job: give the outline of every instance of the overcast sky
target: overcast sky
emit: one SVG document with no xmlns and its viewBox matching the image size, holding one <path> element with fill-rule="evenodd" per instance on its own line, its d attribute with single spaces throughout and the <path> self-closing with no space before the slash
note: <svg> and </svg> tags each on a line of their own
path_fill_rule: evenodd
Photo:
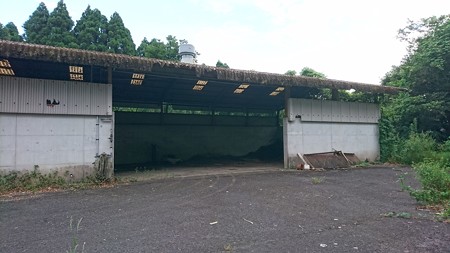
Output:
<svg viewBox="0 0 450 253">
<path fill-rule="evenodd" d="M 307 66 L 326 74 L 328 78 L 377 84 L 392 65 L 398 65 L 405 54 L 405 45 L 396 38 L 398 29 L 404 27 L 409 19 L 417 20 L 435 15 L 450 14 L 450 0 L 379 0 L 375 1 L 353 0 L 226 0 L 153 0 L 143 1 L 131 0 L 123 1 L 101 0 L 64 0 L 73 20 L 79 20 L 82 13 L 88 5 L 99 10 L 109 18 L 115 10 L 120 14 L 138 46 L 144 37 L 164 39 L 169 34 L 189 41 L 202 54 L 198 57 L 199 63 L 214 65 L 219 59 L 233 68 L 276 73 L 284 73 L 288 70 L 298 71 Z M 19 0 L 11 1 L 1 0 L 0 21 L 3 25 L 12 20 L 23 33 L 22 26 L 41 1 L 35 0 Z M 50 12 L 56 7 L 57 0 L 44 0 Z"/>
</svg>

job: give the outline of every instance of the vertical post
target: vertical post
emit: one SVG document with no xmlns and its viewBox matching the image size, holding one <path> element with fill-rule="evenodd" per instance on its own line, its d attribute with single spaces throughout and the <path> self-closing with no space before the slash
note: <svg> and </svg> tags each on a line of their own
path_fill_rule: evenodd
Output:
<svg viewBox="0 0 450 253">
<path fill-rule="evenodd" d="M 289 168 L 289 160 L 288 139 L 288 119 L 290 111 L 289 105 L 288 101 L 291 96 L 291 87 L 286 87 L 285 90 L 284 94 L 285 110 L 285 114 L 283 118 L 283 143 L 284 163 L 284 168 Z"/>
<path fill-rule="evenodd" d="M 291 96 L 291 87 L 285 87 L 284 94 L 284 101 L 285 107 L 284 105 L 285 111 L 285 118 L 288 117 L 289 113 L 288 101 Z"/>
<path fill-rule="evenodd" d="M 114 125 L 115 123 L 114 112 L 112 108 L 113 102 L 112 96 L 113 96 L 112 92 L 112 68 L 110 65 L 108 68 L 108 83 L 111 87 L 111 89 L 110 87 L 111 92 L 108 92 L 108 106 L 111 106 L 111 132 L 109 137 L 111 142 L 111 153 L 108 158 L 106 169 L 107 170 L 105 175 L 107 179 L 112 179 L 114 176 Z M 94 69 L 91 69 L 91 76 L 93 72 L 92 70 Z"/>
<path fill-rule="evenodd" d="M 339 93 L 338 89 L 333 89 L 335 88 L 331 89 L 331 93 L 332 97 L 331 99 L 335 101 L 339 101 Z"/>
</svg>

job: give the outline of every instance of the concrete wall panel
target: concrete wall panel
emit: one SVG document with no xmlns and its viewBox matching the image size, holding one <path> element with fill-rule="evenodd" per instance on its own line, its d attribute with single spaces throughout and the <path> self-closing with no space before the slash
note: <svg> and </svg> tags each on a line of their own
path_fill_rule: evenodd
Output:
<svg viewBox="0 0 450 253">
<path fill-rule="evenodd" d="M 292 120 L 285 119 L 283 132 L 284 136 L 285 166 L 288 167 L 295 166 L 295 161 L 297 161 L 297 153 L 306 154 L 311 153 L 330 152 L 334 150 L 338 150 L 346 152 L 354 153 L 362 160 L 376 160 L 379 155 L 379 136 L 378 129 L 379 109 L 378 105 L 362 103 L 356 103 L 333 101 L 323 101 L 318 100 L 310 102 L 311 106 L 312 115 L 311 119 L 303 117 Z M 302 111 L 307 100 L 301 99 L 288 99 L 293 101 L 287 106 L 298 106 L 301 108 L 287 108 L 291 111 Z M 301 101 L 299 104 L 295 100 Z"/>
<path fill-rule="evenodd" d="M 103 116 L 103 122 L 97 129 L 97 116 L 52 115 L 22 114 L 4 114 L 0 113 L 0 172 L 17 171 L 28 171 L 32 170 L 37 166 L 42 172 L 59 171 L 63 173 L 67 171 L 79 176 L 85 176 L 93 172 L 93 163 L 96 159 L 97 152 L 102 153 L 111 154 L 110 136 L 112 123 L 111 116 Z"/>
</svg>

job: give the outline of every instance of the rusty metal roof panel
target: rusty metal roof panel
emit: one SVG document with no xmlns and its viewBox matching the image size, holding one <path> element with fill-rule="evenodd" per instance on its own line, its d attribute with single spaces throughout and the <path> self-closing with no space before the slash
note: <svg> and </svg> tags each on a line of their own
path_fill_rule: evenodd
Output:
<svg viewBox="0 0 450 253">
<path fill-rule="evenodd" d="M 293 86 L 341 89 L 346 90 L 353 89 L 364 92 L 381 93 L 397 93 L 403 90 L 399 88 L 385 86 L 329 79 L 323 79 L 300 76 L 291 76 L 280 74 L 243 70 L 219 68 L 209 66 L 185 63 L 166 61 L 155 59 L 124 55 L 67 48 L 62 48 L 40 45 L 0 40 L 0 57 L 52 62 L 68 64 L 78 64 L 83 65 L 108 67 L 133 70 L 143 72 L 156 72 L 170 76 L 181 75 L 210 80 L 216 80 L 232 82 L 236 82 L 255 83 L 263 85 L 275 85 L 288 87 Z"/>
</svg>

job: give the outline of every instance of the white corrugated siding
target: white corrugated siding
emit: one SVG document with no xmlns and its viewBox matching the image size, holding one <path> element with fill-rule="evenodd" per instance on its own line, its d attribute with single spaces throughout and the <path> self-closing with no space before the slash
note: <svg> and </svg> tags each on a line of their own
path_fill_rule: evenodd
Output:
<svg viewBox="0 0 450 253">
<path fill-rule="evenodd" d="M 0 112 L 17 112 L 18 110 L 18 85 L 16 85 L 16 83 L 6 81 L 5 79 L 10 80 L 11 78 L 12 77 L 8 77 L 0 76 Z"/>
<path fill-rule="evenodd" d="M 112 84 L 101 84 L 81 82 L 34 79 L 1 76 L 0 79 L 0 112 L 15 113 L 48 114 L 53 114 L 92 115 L 112 115 Z"/>
</svg>

